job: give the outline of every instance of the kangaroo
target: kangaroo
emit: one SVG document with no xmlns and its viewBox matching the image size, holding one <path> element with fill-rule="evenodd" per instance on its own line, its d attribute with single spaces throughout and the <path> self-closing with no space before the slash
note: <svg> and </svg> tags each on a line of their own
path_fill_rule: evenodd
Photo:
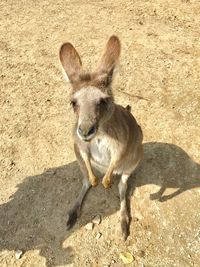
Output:
<svg viewBox="0 0 200 267">
<path fill-rule="evenodd" d="M 76 115 L 76 122 L 73 133 L 74 143 L 74 150 L 81 170 L 83 174 L 83 186 L 75 203 L 68 213 L 67 218 L 67 229 L 71 228 L 75 223 L 80 213 L 82 202 L 89 188 L 98 184 L 98 179 L 95 175 L 95 169 L 103 175 L 102 183 L 105 188 L 111 187 L 113 173 L 121 176 L 118 187 L 120 196 L 120 215 L 122 235 L 125 240 L 128 236 L 129 220 L 130 220 L 127 209 L 126 197 L 127 185 L 128 179 L 135 169 L 143 156 L 143 148 L 142 143 L 143 137 L 142 130 L 132 115 L 130 105 L 125 108 L 115 103 L 111 87 L 114 69 L 119 59 L 121 47 L 118 37 L 113 35 L 108 41 L 104 52 L 97 69 L 93 73 L 88 73 L 83 70 L 81 60 L 78 53 L 71 43 L 65 43 L 61 46 L 59 54 L 60 60 L 65 73 L 72 86 L 71 97 L 71 104 Z"/>
</svg>

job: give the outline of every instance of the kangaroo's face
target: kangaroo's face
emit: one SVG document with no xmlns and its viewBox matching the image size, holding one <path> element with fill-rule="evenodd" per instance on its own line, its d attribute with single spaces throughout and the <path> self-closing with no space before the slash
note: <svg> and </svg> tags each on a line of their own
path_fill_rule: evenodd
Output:
<svg viewBox="0 0 200 267">
<path fill-rule="evenodd" d="M 113 102 L 111 97 L 104 93 L 96 87 L 91 86 L 87 86 L 74 93 L 72 96 L 71 102 L 74 110 L 77 115 L 78 122 L 77 125 L 77 133 L 80 138 L 86 141 L 91 140 L 96 134 L 100 125 L 105 121 L 109 119 L 112 113 L 113 109 Z"/>
<path fill-rule="evenodd" d="M 79 138 L 85 141 L 90 141 L 97 133 L 100 126 L 111 117 L 114 109 L 114 104 L 111 89 L 112 74 L 120 53 L 120 43 L 117 37 L 113 36 L 108 41 L 105 52 L 101 60 L 100 65 L 94 73 L 89 74 L 83 72 L 80 58 L 74 47 L 69 43 L 63 44 L 60 50 L 60 60 L 67 76 L 72 85 L 71 102 L 73 109 L 77 116 L 77 134 Z"/>
</svg>

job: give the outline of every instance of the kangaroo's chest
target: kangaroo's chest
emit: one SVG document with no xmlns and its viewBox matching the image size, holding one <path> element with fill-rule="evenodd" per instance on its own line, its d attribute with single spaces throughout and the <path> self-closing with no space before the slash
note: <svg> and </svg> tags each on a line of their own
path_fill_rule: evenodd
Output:
<svg viewBox="0 0 200 267">
<path fill-rule="evenodd" d="M 90 153 L 92 161 L 98 165 L 99 165 L 103 167 L 107 167 L 108 166 L 110 162 L 111 156 L 112 145 L 108 137 L 98 137 L 93 140 L 92 141 L 90 145 Z"/>
</svg>

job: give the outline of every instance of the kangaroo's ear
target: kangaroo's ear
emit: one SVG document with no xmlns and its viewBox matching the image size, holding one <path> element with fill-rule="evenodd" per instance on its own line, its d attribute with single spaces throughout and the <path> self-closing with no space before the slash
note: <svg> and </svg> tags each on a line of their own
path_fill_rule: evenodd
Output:
<svg viewBox="0 0 200 267">
<path fill-rule="evenodd" d="M 80 57 L 78 53 L 71 43 L 65 43 L 61 46 L 59 54 L 60 60 L 67 77 L 71 83 L 73 83 L 78 80 L 81 73 L 82 67 L 82 63 Z"/>
<path fill-rule="evenodd" d="M 113 72 L 116 65 L 118 61 L 120 54 L 121 47 L 120 42 L 117 36 L 113 35 L 114 36 L 111 36 L 107 43 L 104 54 L 103 55 L 100 61 L 100 63 L 96 71 L 99 75 L 100 77 L 103 76 L 105 81 L 105 75 L 107 78 L 107 86 L 108 86 L 110 82 L 111 84 Z"/>
</svg>

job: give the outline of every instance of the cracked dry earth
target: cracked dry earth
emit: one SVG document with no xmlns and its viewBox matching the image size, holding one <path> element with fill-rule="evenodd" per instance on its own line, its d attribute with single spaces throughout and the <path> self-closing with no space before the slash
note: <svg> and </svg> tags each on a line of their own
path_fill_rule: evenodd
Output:
<svg viewBox="0 0 200 267">
<path fill-rule="evenodd" d="M 125 265 L 119 257 L 120 252 L 130 252 L 134 258 L 128 266 L 168 267 L 175 266 L 181 267 L 200 266 L 200 81 L 200 4 L 198 0 L 145 1 L 99 0 L 95 1 L 67 0 L 34 0 L 25 1 L 1 0 L 0 5 L 0 20 L 1 24 L 0 41 L 0 91 L 1 110 L 0 115 L 0 159 L 1 165 L 0 188 L 0 267 L 52 267 L 61 266 L 120 267 Z M 133 113 L 142 127 L 144 134 L 144 159 L 130 180 L 129 187 L 130 206 L 132 218 L 129 239 L 122 243 L 119 232 L 119 200 L 117 188 L 117 178 L 112 188 L 106 190 L 100 185 L 89 192 L 82 210 L 82 215 L 75 227 L 67 233 L 65 223 L 66 213 L 72 203 L 76 198 L 81 186 L 81 174 L 75 159 L 71 134 L 74 118 L 69 102 L 70 85 L 64 82 L 58 57 L 59 46 L 64 42 L 69 41 L 73 43 L 83 58 L 83 64 L 89 69 L 95 68 L 107 40 L 114 32 L 122 41 L 122 52 L 120 62 L 113 85 L 113 89 L 117 102 L 123 105 L 131 104 Z M 101 215 L 102 222 L 90 231 L 84 227 L 96 215 Z M 16 259 L 15 254 L 16 250 L 22 250 L 23 254 L 20 259 Z M 98 233 L 102 234 L 100 238 L 96 239 Z"/>
</svg>

